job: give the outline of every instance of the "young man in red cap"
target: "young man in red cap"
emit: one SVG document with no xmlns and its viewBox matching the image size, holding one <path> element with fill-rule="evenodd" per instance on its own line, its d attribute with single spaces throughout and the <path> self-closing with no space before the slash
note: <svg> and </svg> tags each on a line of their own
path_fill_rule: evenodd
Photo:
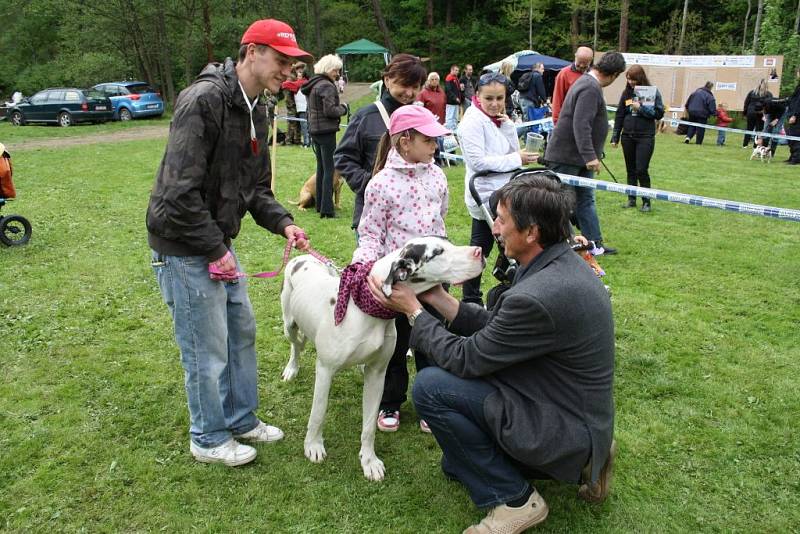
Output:
<svg viewBox="0 0 800 534">
<path fill-rule="evenodd" d="M 238 441 L 271 442 L 282 439 L 283 431 L 260 421 L 254 412 L 258 406 L 254 316 L 233 244 L 246 211 L 261 227 L 294 241 L 297 248 L 308 249 L 308 240 L 287 211 L 273 198 L 265 112 L 255 109 L 258 95 L 267 89 L 276 95 L 296 59 L 308 60 L 312 57 L 298 47 L 292 27 L 278 20 L 260 20 L 252 24 L 243 35 L 237 63 L 228 57 L 223 63 L 210 63 L 190 86 L 180 93 L 176 102 L 168 143 L 152 189 L 146 220 L 153 265 L 164 301 L 171 313 L 184 371 L 190 418 L 190 451 L 198 461 L 236 466 L 253 461 L 257 450 Z"/>
</svg>

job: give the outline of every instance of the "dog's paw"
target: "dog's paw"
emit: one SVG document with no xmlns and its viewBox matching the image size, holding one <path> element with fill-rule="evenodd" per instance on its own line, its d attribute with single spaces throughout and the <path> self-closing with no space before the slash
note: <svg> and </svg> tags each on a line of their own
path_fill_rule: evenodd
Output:
<svg viewBox="0 0 800 534">
<path fill-rule="evenodd" d="M 288 364 L 283 371 L 282 376 L 282 381 L 289 381 L 293 379 L 297 376 L 299 369 L 299 365 L 294 365 Z"/>
<path fill-rule="evenodd" d="M 325 448 L 322 441 L 318 441 L 320 442 L 306 443 L 304 447 L 305 451 L 305 455 L 311 462 L 315 463 L 319 463 L 323 462 L 327 455 Z"/>
<path fill-rule="evenodd" d="M 385 471 L 384 463 L 380 459 L 373 455 L 371 458 L 361 458 L 361 463 L 364 475 L 369 481 L 380 481 L 384 479 Z"/>
</svg>

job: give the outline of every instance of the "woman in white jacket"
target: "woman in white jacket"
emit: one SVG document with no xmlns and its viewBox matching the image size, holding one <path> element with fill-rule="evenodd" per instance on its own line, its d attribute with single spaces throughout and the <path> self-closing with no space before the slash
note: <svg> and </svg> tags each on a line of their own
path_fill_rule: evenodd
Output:
<svg viewBox="0 0 800 534">
<path fill-rule="evenodd" d="M 515 123 L 505 114 L 506 85 L 508 80 L 503 74 L 487 73 L 480 77 L 476 94 L 473 98 L 472 105 L 465 112 L 457 132 L 466 165 L 465 186 L 465 201 L 472 220 L 472 225 L 470 245 L 481 247 L 485 256 L 489 255 L 494 241 L 489 223 L 483 219 L 480 209 L 470 194 L 469 181 L 475 175 L 489 171 L 490 175 L 476 177 L 474 184 L 482 202 L 486 202 L 491 194 L 508 181 L 512 172 L 525 164 L 535 163 L 538 159 L 538 154 L 520 150 Z M 464 283 L 463 288 L 463 301 L 482 304 L 481 275 Z"/>
</svg>

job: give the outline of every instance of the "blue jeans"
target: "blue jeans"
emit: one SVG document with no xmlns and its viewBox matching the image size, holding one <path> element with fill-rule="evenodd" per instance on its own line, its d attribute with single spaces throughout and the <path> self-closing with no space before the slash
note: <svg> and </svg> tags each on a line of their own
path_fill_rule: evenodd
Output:
<svg viewBox="0 0 800 534">
<path fill-rule="evenodd" d="M 530 484 L 511 458 L 504 453 L 493 436 L 484 415 L 484 401 L 497 389 L 483 379 L 462 379 L 438 367 L 426 367 L 417 374 L 413 388 L 413 400 L 419 416 L 427 422 L 443 453 L 442 468 L 446 475 L 461 482 L 467 489 L 473 502 L 479 507 L 493 507 L 520 498 L 527 492 Z"/>
<path fill-rule="evenodd" d="M 583 236 L 590 240 L 597 242 L 602 242 L 602 237 L 599 220 L 596 209 L 594 189 L 581 187 L 572 187 L 576 195 L 575 217 L 577 221 L 577 225 Z M 594 178 L 593 172 L 583 167 L 565 164 L 552 164 L 550 168 L 553 172 L 583 177 L 591 179 Z"/>
<path fill-rule="evenodd" d="M 300 123 L 301 132 L 302 140 L 302 146 L 307 147 L 311 145 L 309 134 L 307 118 L 307 112 L 298 112 L 296 116 L 300 119 L 304 119 Z"/>
<path fill-rule="evenodd" d="M 172 314 L 176 342 L 180 350 L 189 409 L 191 439 L 199 446 L 208 448 L 223 444 L 235 434 L 245 433 L 259 425 L 254 412 L 258 406 L 255 340 L 256 326 L 245 279 L 229 282 L 210 280 L 208 272 L 208 259 L 203 256 L 169 256 L 152 252 L 152 263 L 163 299 Z"/>
<path fill-rule="evenodd" d="M 726 132 L 722 130 L 718 130 L 718 132 L 716 144 L 719 146 L 723 146 L 726 140 Z"/>
<path fill-rule="evenodd" d="M 452 105 L 450 104 L 446 104 L 446 112 L 445 127 L 454 132 L 458 124 L 458 115 L 460 106 L 456 104 Z"/>
</svg>

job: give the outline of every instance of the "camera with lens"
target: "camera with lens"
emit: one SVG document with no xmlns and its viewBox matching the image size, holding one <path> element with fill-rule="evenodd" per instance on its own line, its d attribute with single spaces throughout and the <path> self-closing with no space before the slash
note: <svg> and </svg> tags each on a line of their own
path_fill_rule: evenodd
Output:
<svg viewBox="0 0 800 534">
<path fill-rule="evenodd" d="M 504 284 L 511 284 L 513 280 L 519 264 L 515 260 L 507 258 L 504 253 L 498 255 L 492 270 L 493 276 L 499 281 Z"/>
</svg>

